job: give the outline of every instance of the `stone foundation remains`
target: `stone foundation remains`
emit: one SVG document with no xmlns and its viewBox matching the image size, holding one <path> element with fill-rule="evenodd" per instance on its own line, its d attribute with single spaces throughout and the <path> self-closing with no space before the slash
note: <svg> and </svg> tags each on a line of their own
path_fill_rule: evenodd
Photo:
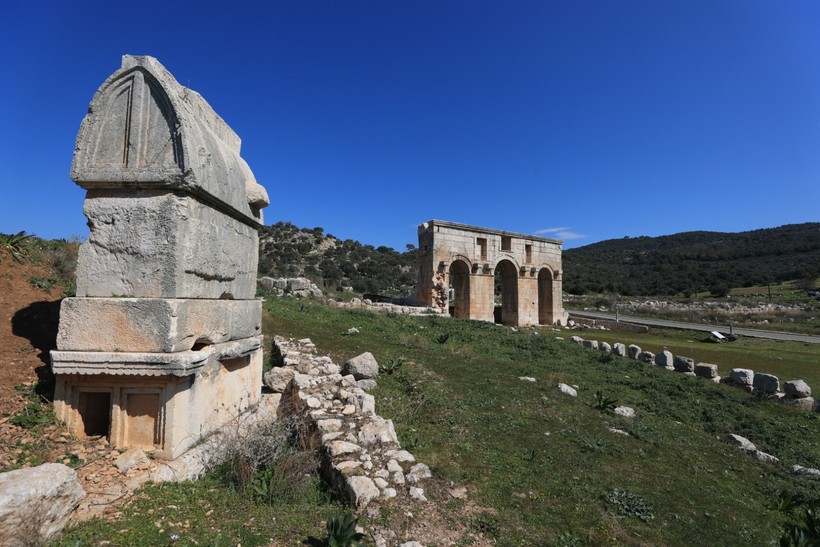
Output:
<svg viewBox="0 0 820 547">
<path fill-rule="evenodd" d="M 417 304 L 437 308 L 443 313 L 450 311 L 455 317 L 498 322 L 509 325 L 565 325 L 568 317 L 562 306 L 562 241 L 435 220 L 419 225 L 419 270 L 416 296 Z M 496 318 L 495 287 L 496 273 L 501 277 L 501 299 L 500 314 Z"/>
<path fill-rule="evenodd" d="M 177 457 L 201 438 L 257 402 L 261 392 L 262 343 L 261 330 L 261 302 L 255 299 L 259 228 L 263 222 L 261 210 L 270 203 L 265 189 L 258 184 L 240 153 L 240 139 L 199 94 L 180 85 L 155 58 L 125 55 L 120 68 L 96 91 L 79 131 L 71 172 L 72 179 L 87 191 L 84 208 L 90 230 L 89 239 L 80 246 L 77 271 L 77 297 L 63 300 L 56 351 L 52 351 L 52 365 L 56 376 L 55 411 L 77 437 L 106 435 L 113 447 L 140 447 L 168 460 Z"/>
</svg>

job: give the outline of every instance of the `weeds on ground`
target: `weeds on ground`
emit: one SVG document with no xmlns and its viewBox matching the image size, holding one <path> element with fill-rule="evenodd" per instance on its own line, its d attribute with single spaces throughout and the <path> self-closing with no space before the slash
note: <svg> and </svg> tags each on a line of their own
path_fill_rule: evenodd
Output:
<svg viewBox="0 0 820 547">
<path fill-rule="evenodd" d="M 0 248 L 5 248 L 16 262 L 21 263 L 28 258 L 25 247 L 25 242 L 34 236 L 34 234 L 28 234 L 24 231 L 21 231 L 16 234 L 0 234 Z"/>
<path fill-rule="evenodd" d="M 356 531 L 357 521 L 348 510 L 329 515 L 326 522 L 327 537 L 326 542 L 329 547 L 359 547 L 363 546 L 364 534 Z"/>
<path fill-rule="evenodd" d="M 810 500 L 809 501 L 797 499 L 787 492 L 782 492 L 775 504 L 775 508 L 787 518 L 779 542 L 782 547 L 810 547 L 820 545 L 820 499 Z"/>
<path fill-rule="evenodd" d="M 39 426 L 50 424 L 56 422 L 56 417 L 54 413 L 53 406 L 46 398 L 36 392 L 35 386 L 17 386 L 16 389 L 24 394 L 28 401 L 23 410 L 8 421 L 13 424 L 21 427 L 25 429 L 33 429 Z"/>
</svg>

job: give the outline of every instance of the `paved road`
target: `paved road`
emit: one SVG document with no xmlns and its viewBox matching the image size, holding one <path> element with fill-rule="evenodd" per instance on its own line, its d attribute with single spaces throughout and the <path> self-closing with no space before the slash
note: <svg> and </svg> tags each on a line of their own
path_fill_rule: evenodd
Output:
<svg viewBox="0 0 820 547">
<path fill-rule="evenodd" d="M 617 318 L 621 321 L 651 326 L 666 327 L 709 332 L 715 330 L 723 333 L 729 333 L 731 328 L 727 325 L 708 325 L 657 319 L 644 318 L 619 314 Z M 734 327 L 731 332 L 735 335 L 780 340 L 795 341 L 816 344 L 820 344 L 820 336 L 787 333 Z M 597 319 L 616 320 L 615 314 L 595 312 L 568 310 L 570 316 L 574 316 Z"/>
</svg>

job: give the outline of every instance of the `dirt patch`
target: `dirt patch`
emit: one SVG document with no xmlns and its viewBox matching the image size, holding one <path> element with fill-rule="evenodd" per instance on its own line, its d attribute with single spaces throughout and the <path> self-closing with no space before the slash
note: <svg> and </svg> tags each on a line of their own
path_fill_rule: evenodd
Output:
<svg viewBox="0 0 820 547">
<path fill-rule="evenodd" d="M 0 249 L 0 328 L 0 417 L 12 416 L 22 411 L 27 401 L 16 387 L 41 383 L 40 392 L 50 398 L 50 371 L 49 352 L 56 347 L 56 338 L 59 315 L 59 309 L 63 287 L 57 284 L 45 289 L 34 285 L 46 286 L 53 273 L 44 264 L 18 263 L 6 249 Z"/>
</svg>

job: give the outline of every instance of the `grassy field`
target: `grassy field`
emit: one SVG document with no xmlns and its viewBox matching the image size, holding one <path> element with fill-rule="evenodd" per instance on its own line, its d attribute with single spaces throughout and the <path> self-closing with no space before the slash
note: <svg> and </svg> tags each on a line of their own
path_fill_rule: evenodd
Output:
<svg viewBox="0 0 820 547">
<path fill-rule="evenodd" d="M 793 463 L 814 467 L 820 466 L 820 415 L 797 413 L 769 401 L 757 400 L 736 390 L 586 350 L 555 339 L 550 331 L 508 328 L 490 324 L 441 318 L 385 317 L 357 311 L 328 309 L 315 303 L 274 300 L 266 304 L 269 330 L 285 335 L 310 338 L 340 361 L 367 350 L 381 360 L 403 357 L 409 362 L 394 374 L 383 378 L 376 393 L 379 413 L 395 420 L 402 443 L 418 454 L 443 480 L 468 485 L 474 500 L 487 511 L 473 524 L 494 533 L 499 544 L 512 545 L 593 543 L 642 544 L 766 544 L 777 539 L 783 517 L 773 509 L 776 496 L 786 490 L 811 498 L 820 495 L 819 481 L 795 476 L 786 469 Z M 745 435 L 763 450 L 779 456 L 783 463 L 774 465 L 759 462 L 720 441 L 727 432 Z M 639 417 L 631 421 L 594 408 L 595 391 L 636 409 Z M 557 382 L 579 385 L 579 398 L 568 397 L 554 389 Z M 352 325 L 361 330 L 359 336 L 344 335 Z M 610 432 L 610 426 L 628 431 L 630 437 Z M 519 380 L 523 375 L 538 379 L 535 383 Z"/>
<path fill-rule="evenodd" d="M 440 504 L 448 517 L 505 545 L 775 545 L 788 518 L 775 507 L 782 491 L 804 499 L 820 499 L 820 480 L 791 472 L 791 464 L 820 468 L 820 414 L 801 413 L 730 388 L 596 352 L 553 338 L 558 333 L 545 329 L 513 329 L 491 324 L 436 317 L 415 318 L 328 307 L 313 300 L 271 299 L 265 303 L 264 332 L 299 338 L 308 337 L 338 362 L 370 350 L 380 362 L 404 363 L 382 376 L 374 392 L 378 414 L 393 419 L 402 445 L 431 467 L 440 485 L 466 485 L 468 501 L 449 499 L 446 488 L 429 488 L 431 501 Z M 201 484 L 149 486 L 116 523 L 86 523 L 63 537 L 61 543 L 91 545 L 105 539 L 116 544 L 168 542 L 169 527 L 147 511 L 173 505 L 174 523 L 181 522 L 180 544 L 266 544 L 273 538 L 284 544 L 301 544 L 310 535 L 321 536 L 321 520 L 336 506 L 318 490 L 310 503 L 270 506 L 239 496 L 213 477 Z M 781 458 L 779 463 L 763 463 L 721 441 L 728 432 L 748 437 L 762 450 Z M 597 392 L 637 411 L 633 420 L 614 415 L 606 404 L 596 404 Z M 563 394 L 554 387 L 558 381 L 578 386 L 577 399 Z M 715 346 L 721 365 L 729 346 Z M 749 346 L 748 356 L 771 350 Z M 294 525 L 301 513 L 308 525 Z M 358 327 L 360 334 L 347 335 L 349 327 Z M 191 518 L 211 511 L 210 518 Z"/>
<path fill-rule="evenodd" d="M 646 334 L 593 330 L 585 330 L 575 333 L 583 338 L 614 343 L 635 344 L 648 351 L 657 352 L 667 349 L 676 355 L 688 356 L 699 362 L 718 364 L 720 376 L 726 376 L 732 368 L 745 368 L 776 375 L 782 382 L 801 378 L 820 392 L 820 345 L 797 342 L 768 340 L 742 337 L 733 342 L 720 344 L 703 341 L 710 338 L 709 334 L 704 332 L 653 328 Z"/>
</svg>

